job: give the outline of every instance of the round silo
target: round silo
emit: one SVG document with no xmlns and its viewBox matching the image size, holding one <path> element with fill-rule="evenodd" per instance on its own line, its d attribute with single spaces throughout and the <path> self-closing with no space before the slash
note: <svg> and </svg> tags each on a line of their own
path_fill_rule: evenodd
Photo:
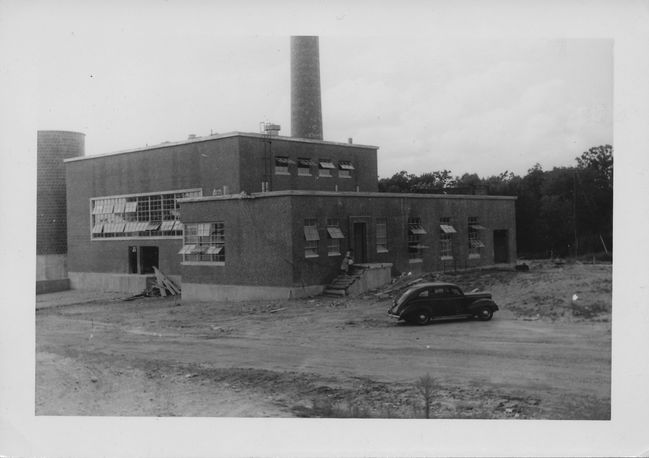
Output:
<svg viewBox="0 0 649 458">
<path fill-rule="evenodd" d="M 44 130 L 37 133 L 37 230 L 36 244 L 37 264 L 37 292 L 42 292 L 60 289 L 61 280 L 67 279 L 66 259 L 67 249 L 66 194 L 66 187 L 64 159 L 83 156 L 85 152 L 85 134 L 77 132 Z"/>
</svg>

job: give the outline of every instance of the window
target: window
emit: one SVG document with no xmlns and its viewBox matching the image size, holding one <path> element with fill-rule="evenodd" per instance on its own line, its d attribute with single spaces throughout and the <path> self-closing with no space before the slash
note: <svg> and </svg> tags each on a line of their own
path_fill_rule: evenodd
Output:
<svg viewBox="0 0 649 458">
<path fill-rule="evenodd" d="M 338 219 L 327 219 L 328 247 L 328 255 L 331 256 L 341 255 L 340 243 L 341 239 L 344 239 L 344 235 L 340 228 Z"/>
<path fill-rule="evenodd" d="M 276 156 L 275 159 L 275 174 L 282 175 L 288 175 L 289 173 L 289 158 L 285 156 Z"/>
<path fill-rule="evenodd" d="M 311 176 L 311 166 L 316 165 L 310 159 L 306 158 L 298 158 L 297 164 L 298 166 L 298 175 L 301 176 Z"/>
<path fill-rule="evenodd" d="M 481 239 L 480 234 L 485 228 L 478 223 L 478 217 L 468 217 L 468 246 L 469 258 L 480 258 L 482 250 L 485 246 Z"/>
<path fill-rule="evenodd" d="M 111 238 L 154 237 L 179 237 L 183 235 L 183 226 L 179 219 L 180 215 L 178 200 L 182 198 L 199 197 L 203 194 L 201 190 L 190 190 L 186 191 L 102 197 L 91 199 L 91 240 Z"/>
<path fill-rule="evenodd" d="M 319 241 L 320 239 L 317 226 L 317 219 L 305 219 L 304 224 L 305 246 L 305 257 L 319 257 Z"/>
<path fill-rule="evenodd" d="M 376 247 L 377 253 L 384 253 L 388 252 L 387 237 L 387 218 L 376 218 Z"/>
<path fill-rule="evenodd" d="M 418 217 L 408 218 L 408 253 L 411 260 L 417 259 L 418 260 L 423 257 L 423 249 L 429 248 L 421 243 L 422 235 L 428 234 L 427 233 L 421 224 L 421 219 Z"/>
<path fill-rule="evenodd" d="M 341 178 L 351 178 L 351 171 L 355 169 L 351 161 L 338 161 L 338 169 L 339 167 L 338 176 Z"/>
<path fill-rule="evenodd" d="M 328 159 L 319 159 L 319 176 L 322 177 L 331 177 L 331 170 L 335 168 L 334 164 Z"/>
<path fill-rule="evenodd" d="M 440 217 L 439 242 L 439 246 L 440 256 L 441 260 L 453 260 L 453 237 L 457 232 L 451 223 L 451 217 Z"/>
<path fill-rule="evenodd" d="M 185 225 L 184 234 L 184 244 L 182 249 L 177 253 L 183 255 L 183 262 L 194 263 L 225 263 L 225 228 L 224 222 L 213 222 L 211 223 L 189 223 Z"/>
</svg>

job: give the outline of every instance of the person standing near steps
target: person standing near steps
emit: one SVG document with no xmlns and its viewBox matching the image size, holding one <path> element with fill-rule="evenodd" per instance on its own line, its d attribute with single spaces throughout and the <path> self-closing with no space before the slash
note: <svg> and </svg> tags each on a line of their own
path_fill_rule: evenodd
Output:
<svg viewBox="0 0 649 458">
<path fill-rule="evenodd" d="M 346 253 L 341 263 L 340 270 L 341 268 L 341 273 L 348 275 L 350 266 L 354 264 L 353 257 L 353 249 L 349 249 Z"/>
</svg>

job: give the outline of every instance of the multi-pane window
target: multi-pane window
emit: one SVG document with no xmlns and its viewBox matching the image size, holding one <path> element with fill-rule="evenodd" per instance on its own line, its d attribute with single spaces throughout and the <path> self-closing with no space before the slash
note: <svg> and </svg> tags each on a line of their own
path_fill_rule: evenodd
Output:
<svg viewBox="0 0 649 458">
<path fill-rule="evenodd" d="M 184 236 L 184 244 L 182 248 L 179 252 L 183 257 L 183 262 L 208 263 L 221 263 L 225 262 L 225 226 L 223 222 L 213 222 L 209 223 L 189 223 L 185 225 Z"/>
<path fill-rule="evenodd" d="M 485 246 L 480 237 L 481 231 L 486 229 L 480 225 L 477 217 L 468 217 L 468 246 L 469 258 L 480 258 L 482 250 Z"/>
<path fill-rule="evenodd" d="M 313 218 L 305 219 L 304 224 L 305 246 L 305 257 L 315 257 L 319 256 L 319 241 L 320 239 L 317 226 L 317 219 Z"/>
<path fill-rule="evenodd" d="M 453 237 L 457 232 L 451 223 L 451 217 L 440 217 L 439 246 L 440 256 L 442 260 L 453 260 Z"/>
<path fill-rule="evenodd" d="M 383 253 L 388 252 L 387 237 L 387 218 L 376 218 L 376 247 L 377 253 Z"/>
<path fill-rule="evenodd" d="M 318 163 L 319 165 L 319 176 L 322 177 L 332 177 L 331 170 L 335 169 L 335 167 L 332 161 L 328 159 L 319 159 Z"/>
<path fill-rule="evenodd" d="M 310 176 L 311 174 L 311 166 L 315 164 L 309 159 L 307 158 L 298 158 L 297 162 L 298 170 L 298 175 L 301 176 Z"/>
<path fill-rule="evenodd" d="M 341 178 L 351 178 L 351 174 L 354 169 L 354 167 L 351 161 L 338 161 L 338 176 Z"/>
<path fill-rule="evenodd" d="M 421 223 L 421 219 L 418 217 L 410 217 L 408 220 L 408 253 L 410 259 L 421 259 L 423 256 L 423 249 L 428 248 L 421 243 L 423 235 L 428 234 Z"/>
<path fill-rule="evenodd" d="M 284 175 L 289 174 L 289 158 L 285 156 L 276 156 L 275 159 L 275 174 L 282 174 Z"/>
<path fill-rule="evenodd" d="M 345 239 L 341 229 L 340 230 L 339 220 L 331 218 L 327 220 L 327 226 L 328 240 L 327 244 L 328 250 L 328 255 L 332 256 L 341 255 L 341 250 L 340 246 L 341 239 Z"/>
<path fill-rule="evenodd" d="M 127 237 L 150 237 L 183 236 L 183 225 L 179 218 L 180 216 L 178 199 L 202 196 L 202 190 L 191 190 L 187 191 L 104 197 L 91 199 L 91 239 L 97 239 Z"/>
</svg>

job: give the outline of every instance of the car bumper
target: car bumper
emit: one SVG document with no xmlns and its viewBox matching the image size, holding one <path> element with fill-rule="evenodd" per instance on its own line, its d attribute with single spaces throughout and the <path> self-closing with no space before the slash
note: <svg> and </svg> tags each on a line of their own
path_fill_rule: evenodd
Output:
<svg viewBox="0 0 649 458">
<path fill-rule="evenodd" d="M 391 310 L 387 310 L 389 311 L 387 312 L 390 317 L 397 319 L 401 319 L 401 317 L 400 315 L 396 313 Z"/>
</svg>

